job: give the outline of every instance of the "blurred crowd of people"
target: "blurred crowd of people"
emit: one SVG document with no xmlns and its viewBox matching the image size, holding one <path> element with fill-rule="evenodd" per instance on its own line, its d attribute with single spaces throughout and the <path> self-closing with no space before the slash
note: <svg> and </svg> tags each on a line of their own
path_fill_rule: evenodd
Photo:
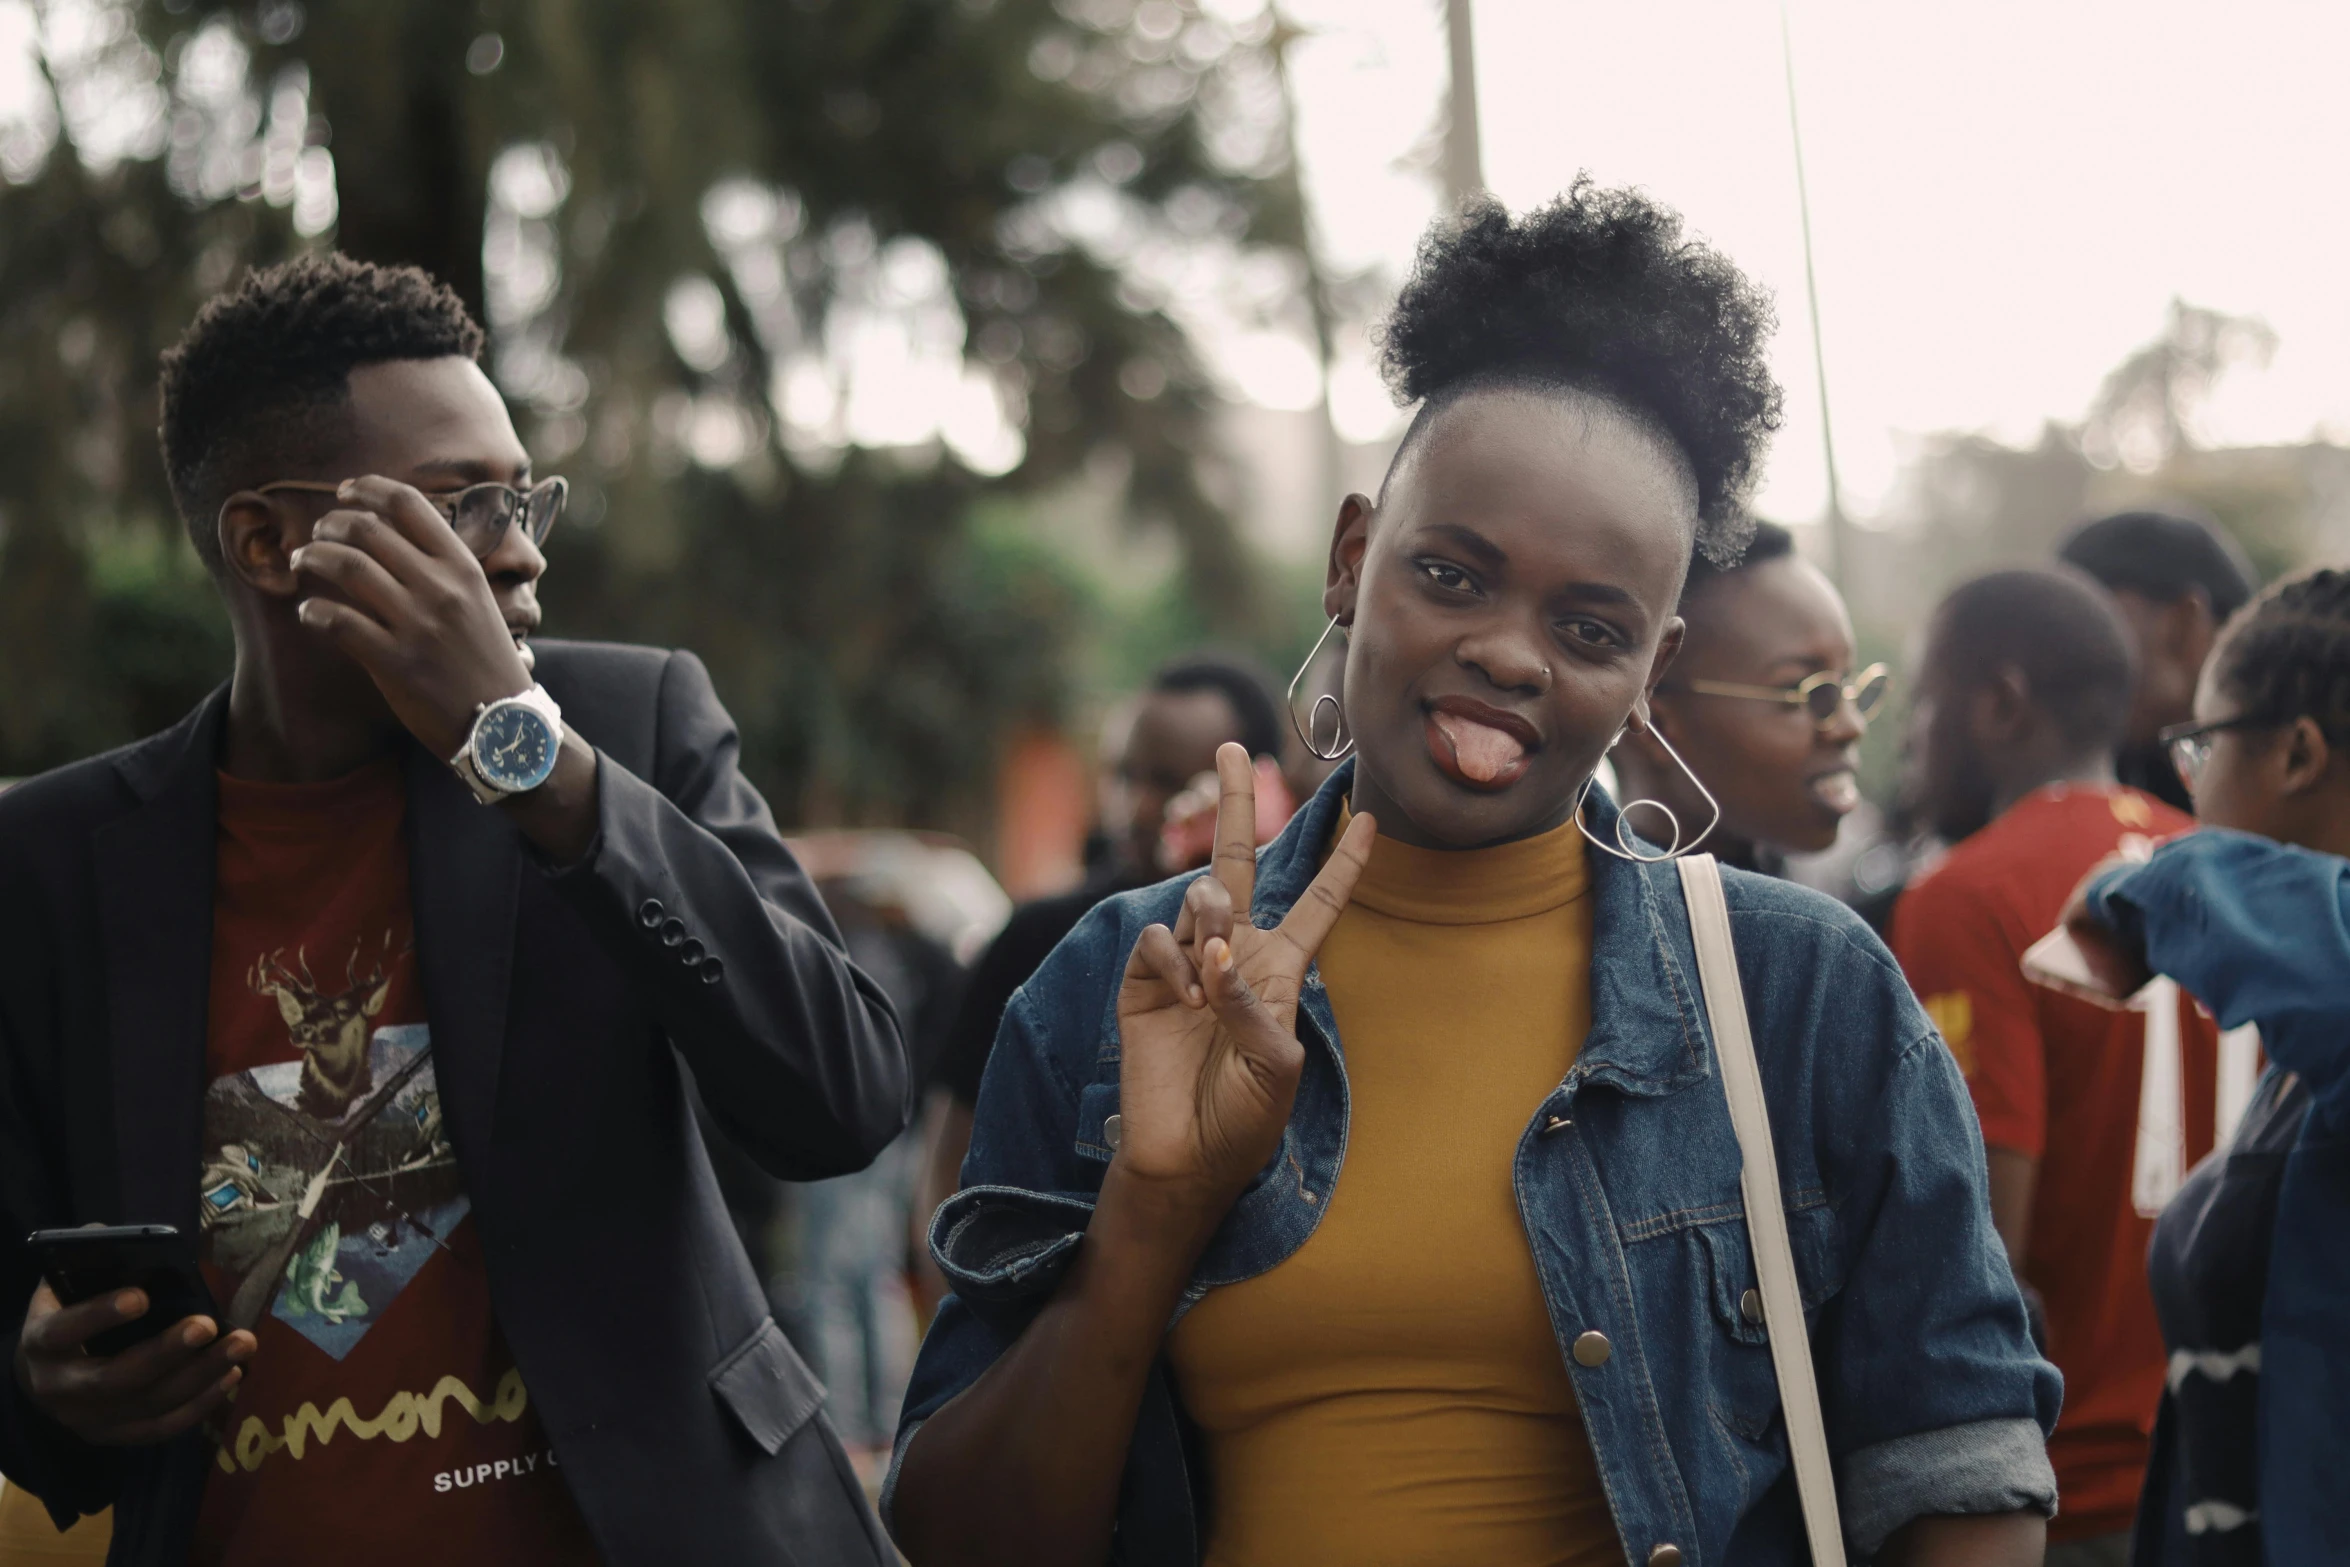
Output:
<svg viewBox="0 0 2350 1567">
<path fill-rule="evenodd" d="M 90 1515 L 61 1548 L 121 1561 L 269 1562 L 356 1512 L 395 1555 L 429 1536 L 452 1561 L 1381 1562 L 1878 1562 L 2223 1567 L 2350 1560 L 2329 1466 L 2350 1423 L 2340 1141 L 2350 958 L 2350 575 L 2321 568 L 2265 587 L 2214 518 L 2176 507 L 2087 521 L 2051 558 L 1952 588 L 1894 670 L 1864 656 L 1837 584 L 1740 503 L 1777 414 L 1759 296 L 1646 196 L 1582 185 L 1531 215 L 1480 203 L 1432 234 L 1383 338 L 1390 380 L 1418 410 L 1379 493 L 1340 503 L 1316 652 L 1287 688 L 1243 656 L 1189 652 L 1109 708 L 1082 880 L 1015 908 L 967 848 L 938 834 L 778 830 L 736 766 L 733 728 L 692 656 L 532 639 L 561 482 L 532 474 L 456 299 L 419 273 L 316 257 L 253 276 L 209 307 L 164 367 L 165 460 L 238 633 L 238 677 L 172 732 L 0 796 L 0 1277 L 27 1303 L 0 1409 L 0 1562 Z M 49 1259 L 86 1223 L 174 1224 L 218 1310 L 140 1338 L 156 1273 L 78 1294 Z M 1726 982 L 1751 1023 L 1777 1163 L 1759 1165 L 1719 1080 Z M 1898 803 L 1866 808 L 1863 741 L 1899 710 Z M 1671 860 L 1701 850 L 1725 867 L 1721 949 Z M 1785 1227 L 1756 1225 L 1775 1172 Z"/>
</svg>

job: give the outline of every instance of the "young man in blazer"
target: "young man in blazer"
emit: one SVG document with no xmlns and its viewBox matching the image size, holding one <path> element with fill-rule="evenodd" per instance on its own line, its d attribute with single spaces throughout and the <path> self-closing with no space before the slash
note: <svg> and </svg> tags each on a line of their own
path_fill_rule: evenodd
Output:
<svg viewBox="0 0 2350 1567">
<path fill-rule="evenodd" d="M 112 1506 L 117 1563 L 271 1563 L 326 1548 L 342 1563 L 837 1563 L 890 1561 L 820 1407 L 824 1394 L 778 1331 L 721 1204 L 687 1100 L 687 1067 L 727 1135 L 782 1178 L 859 1169 L 905 1124 L 910 1085 L 900 1032 L 736 766 L 737 734 L 690 654 L 529 640 L 561 480 L 538 480 L 478 356 L 483 338 L 455 296 L 420 273 L 322 256 L 258 273 L 207 306 L 163 368 L 163 442 L 176 502 L 220 588 L 237 636 L 234 679 L 168 732 L 0 795 L 0 1266 L 14 1370 L 0 1396 L 0 1469 L 64 1522 Z M 22 1239 L 31 1228 L 100 1222 L 177 1225 L 218 1306 L 113 1357 L 87 1352 L 91 1337 L 147 1309 L 139 1290 L 60 1306 Z"/>
</svg>

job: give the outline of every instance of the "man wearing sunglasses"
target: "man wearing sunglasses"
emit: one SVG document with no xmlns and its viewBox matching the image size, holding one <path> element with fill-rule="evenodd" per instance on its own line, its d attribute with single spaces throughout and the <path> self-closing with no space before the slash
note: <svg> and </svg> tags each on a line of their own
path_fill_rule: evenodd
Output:
<svg viewBox="0 0 2350 1567">
<path fill-rule="evenodd" d="M 2154 1216 L 2215 1139 L 2217 1030 L 2210 1017 L 2174 988 L 2134 1009 L 2111 1010 L 2026 979 L 2022 955 L 2056 925 L 2076 883 L 2110 855 L 2192 829 L 2192 818 L 2114 778 L 2112 755 L 2130 717 L 2135 671 L 2130 631 L 2106 592 L 2073 570 L 1991 573 L 1955 588 L 1929 622 L 1909 716 L 1907 784 L 1919 819 L 1952 846 L 1940 864 L 1911 883 L 1895 909 L 1891 946 L 1966 1077 L 1986 1147 L 1993 1219 L 2019 1280 L 2041 1305 L 2047 1353 L 2065 1376 L 2063 1416 L 2048 1447 L 2064 1506 L 2049 1530 L 2048 1567 L 2122 1567 L 2165 1374 L 2166 1356 L 2145 1274 Z"/>
<path fill-rule="evenodd" d="M 1775 872 L 1787 854 L 1824 851 L 1835 843 L 1843 819 L 1858 806 L 1857 747 L 1889 684 L 1881 663 L 1855 671 L 1854 635 L 1844 602 L 1826 576 L 1795 553 L 1790 533 L 1765 522 L 1736 566 L 1725 571 L 1698 558 L 1679 605 L 1687 629 L 1684 644 L 1653 700 L 1654 726 L 1689 765 L 1685 775 L 1646 733 L 1629 735 L 1613 754 L 1624 800 L 1655 799 L 1673 812 L 1685 835 L 1702 830 L 1712 813 L 1689 782 L 1692 774 L 1720 806 L 1720 823 L 1701 847 L 1734 866 Z M 1635 828 L 1662 833 L 1661 820 L 1638 811 Z"/>
<path fill-rule="evenodd" d="M 15 1331 L 0 1415 L 0 1468 L 63 1522 L 112 1507 L 116 1562 L 274 1563 L 330 1550 L 353 1564 L 879 1562 L 887 1559 L 809 1375 L 777 1328 L 716 1191 L 688 1102 L 688 1068 L 724 1132 L 777 1176 L 803 1179 L 861 1168 L 905 1123 L 909 1074 L 897 1026 L 736 768 L 736 733 L 691 655 L 533 639 L 546 540 L 565 499 L 563 480 L 538 478 L 478 357 L 483 338 L 454 295 L 420 273 L 322 256 L 258 273 L 207 306 L 163 367 L 163 443 L 176 501 L 225 601 L 238 645 L 234 679 L 166 734 L 22 784 L 0 806 L 0 1284 Z M 147 1310 L 136 1288 L 61 1304 L 20 1239 L 31 1229 L 93 1222 L 176 1225 L 216 1306 L 114 1356 L 89 1352 L 92 1337 Z"/>
</svg>

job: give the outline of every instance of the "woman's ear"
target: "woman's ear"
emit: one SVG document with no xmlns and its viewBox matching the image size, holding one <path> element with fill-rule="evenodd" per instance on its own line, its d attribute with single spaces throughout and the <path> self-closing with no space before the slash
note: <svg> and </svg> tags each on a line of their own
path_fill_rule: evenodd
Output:
<svg viewBox="0 0 2350 1567">
<path fill-rule="evenodd" d="M 2328 773 L 2333 748 L 2315 718 L 2304 715 L 2294 720 L 2281 738 L 2279 748 L 2280 768 L 2278 779 L 2280 793 L 2290 797 L 2305 794 L 2321 785 Z"/>
<path fill-rule="evenodd" d="M 1642 689 L 1641 697 L 1634 710 L 1645 717 L 1648 700 L 1654 693 L 1685 643 L 1687 624 L 1681 617 L 1673 616 L 1665 622 Z"/>
<path fill-rule="evenodd" d="M 1334 526 L 1328 559 L 1323 607 L 1325 615 L 1350 626 L 1353 620 L 1375 507 L 1371 499 L 1359 493 L 1349 494 L 1342 503 Z"/>
<path fill-rule="evenodd" d="M 217 542 L 225 574 L 267 598 L 291 599 L 298 593 L 298 577 L 289 563 L 290 555 L 306 541 L 307 531 L 291 508 L 281 508 L 254 491 L 239 491 L 222 504 L 217 523 Z"/>
</svg>

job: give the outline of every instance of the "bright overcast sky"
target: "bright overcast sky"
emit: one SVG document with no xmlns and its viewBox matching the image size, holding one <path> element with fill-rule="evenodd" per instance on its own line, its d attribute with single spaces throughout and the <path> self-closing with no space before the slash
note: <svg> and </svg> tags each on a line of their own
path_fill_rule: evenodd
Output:
<svg viewBox="0 0 2350 1567">
<path fill-rule="evenodd" d="M 2341 213 L 2350 142 L 2350 4 L 2241 0 L 2188 7 L 2173 0 L 1977 0 L 1931 7 L 1902 0 L 1790 0 L 1833 412 L 1848 506 L 1867 518 L 1893 481 L 1907 436 L 1962 429 L 2028 442 L 2045 418 L 2080 419 L 2106 371 L 2161 328 L 2170 298 L 2266 319 L 2281 339 L 2273 364 L 2225 379 L 2203 422 L 2206 437 L 2229 442 L 2289 441 L 2350 428 L 2350 224 Z M 1777 5 L 1770 0 L 1474 0 L 1481 120 L 1488 183 L 1515 208 L 1547 199 L 1585 168 L 1605 182 L 1642 184 L 1776 293 L 1782 324 L 1775 351 L 1789 412 L 1759 500 L 1766 515 L 1798 522 L 1820 514 L 1825 490 Z M 1436 203 L 1428 172 L 1446 79 L 1441 0 L 1280 0 L 1283 14 L 1308 34 L 1292 53 L 1299 145 L 1322 250 L 1337 268 L 1399 278 Z M 1266 332 L 1233 334 L 1204 323 L 1215 362 L 1258 402 L 1310 407 L 1319 379 L 1302 340 Z M 1343 434 L 1368 440 L 1395 423 L 1358 332 L 1332 376 L 1332 409 Z M 30 12 L 21 0 L 0 0 L 0 130 L 31 98 Z M 1217 10 L 1252 13 L 1263 0 L 1202 0 Z"/>
<path fill-rule="evenodd" d="M 2285 441 L 2350 428 L 2350 234 L 2341 192 L 2350 152 L 2350 5 L 2260 0 L 2196 6 L 2111 0 L 1945 5 L 1790 0 L 1833 415 L 1848 505 L 1866 516 L 1892 482 L 1904 435 L 1963 428 L 2028 441 L 2044 418 L 2079 419 L 2108 369 L 2159 330 L 2170 298 L 2267 319 L 2282 341 L 2270 369 L 2239 371 L 2221 385 L 2206 425 L 2220 441 Z M 1486 178 L 1514 208 L 1549 197 L 1585 168 L 1605 182 L 1642 184 L 1776 292 L 1782 323 L 1775 356 L 1789 411 L 1760 499 L 1766 515 L 1802 521 L 1820 513 L 1824 484 L 1777 8 L 1767 0 L 1476 0 L 1475 21 Z M 1341 264 L 1402 266 L 1433 205 L 1426 179 L 1393 167 L 1427 133 L 1444 80 L 1440 0 L 1297 0 L 1284 9 L 1317 34 L 1297 55 L 1301 147 L 1327 250 Z M 1341 423 L 1360 434 L 1376 415 L 1359 371 L 1333 388 Z"/>
</svg>

